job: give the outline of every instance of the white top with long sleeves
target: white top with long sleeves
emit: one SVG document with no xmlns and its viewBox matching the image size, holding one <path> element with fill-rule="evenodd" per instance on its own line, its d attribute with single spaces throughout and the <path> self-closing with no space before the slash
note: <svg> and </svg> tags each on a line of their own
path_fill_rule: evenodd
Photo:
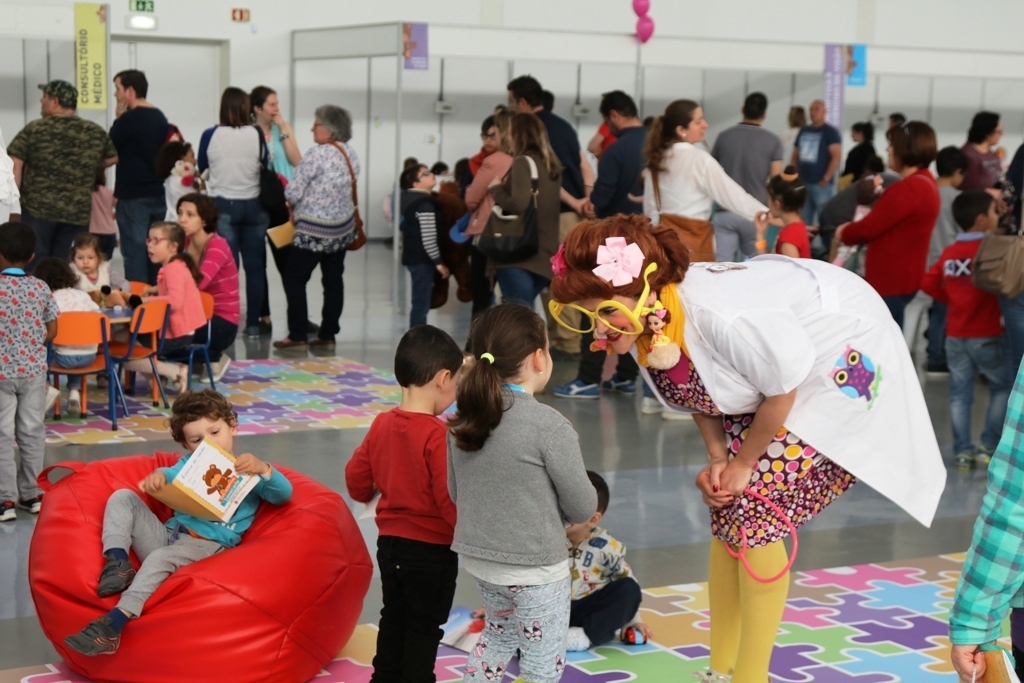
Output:
<svg viewBox="0 0 1024 683">
<path fill-rule="evenodd" d="M 753 220 L 756 214 L 769 209 L 745 192 L 742 187 L 729 177 L 719 163 L 706 151 L 687 142 L 677 142 L 665 154 L 663 165 L 666 170 L 659 173 L 660 207 L 655 197 L 654 187 L 649 170 L 645 170 L 643 206 L 644 212 L 655 225 L 660 224 L 661 213 L 671 214 L 693 219 L 709 220 L 715 201 L 724 208 L 748 220 Z"/>
<path fill-rule="evenodd" d="M 833 461 L 900 506 L 924 525 L 930 525 L 945 486 L 946 472 L 914 366 L 902 333 L 879 295 L 865 281 L 848 270 L 820 261 L 767 255 L 739 264 L 692 263 L 678 289 L 685 313 L 684 335 L 689 355 L 711 399 L 724 414 L 754 413 L 765 397 L 785 394 L 796 389 L 795 402 L 783 425 Z"/>
</svg>

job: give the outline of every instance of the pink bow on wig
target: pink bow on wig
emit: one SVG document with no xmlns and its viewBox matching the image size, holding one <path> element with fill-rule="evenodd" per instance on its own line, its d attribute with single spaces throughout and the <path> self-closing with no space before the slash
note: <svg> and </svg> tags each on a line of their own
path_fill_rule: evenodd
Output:
<svg viewBox="0 0 1024 683">
<path fill-rule="evenodd" d="M 664 319 L 667 313 L 667 309 L 658 309 L 653 312 L 654 315 L 660 319 Z"/>
<path fill-rule="evenodd" d="M 627 245 L 624 237 L 608 237 L 604 245 L 599 246 L 596 259 L 598 266 L 591 271 L 599 277 L 617 287 L 627 285 L 641 275 L 643 263 L 645 257 L 638 245 L 634 243 Z"/>
</svg>

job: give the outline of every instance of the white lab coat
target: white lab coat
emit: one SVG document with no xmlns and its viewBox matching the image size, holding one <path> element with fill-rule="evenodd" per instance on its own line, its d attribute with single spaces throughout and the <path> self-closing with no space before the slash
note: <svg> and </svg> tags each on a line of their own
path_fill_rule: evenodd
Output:
<svg viewBox="0 0 1024 683">
<path fill-rule="evenodd" d="M 851 272 L 824 262 L 767 255 L 740 264 L 692 263 L 679 290 L 686 317 L 684 335 L 690 356 L 712 400 L 724 414 L 753 413 L 765 397 L 797 390 L 795 404 L 783 425 L 853 475 L 902 507 L 926 527 L 932 522 L 947 477 L 928 412 L 902 332 L 875 290 Z M 865 376 L 870 362 L 881 377 L 873 391 L 863 383 L 844 392 L 832 376 L 845 363 L 847 346 L 866 357 L 847 377 Z"/>
</svg>

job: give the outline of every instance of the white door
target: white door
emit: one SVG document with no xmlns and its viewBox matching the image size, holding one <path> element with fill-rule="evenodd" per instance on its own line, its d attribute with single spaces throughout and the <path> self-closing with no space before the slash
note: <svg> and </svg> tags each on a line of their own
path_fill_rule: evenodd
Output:
<svg viewBox="0 0 1024 683">
<path fill-rule="evenodd" d="M 114 38 L 111 47 L 110 78 L 125 69 L 137 69 L 145 72 L 149 85 L 148 100 L 163 111 L 169 121 L 180 128 L 186 140 L 197 148 L 202 131 L 218 122 L 220 96 L 224 86 L 221 82 L 221 45 L 214 43 L 169 42 L 152 42 Z M 115 104 L 111 95 L 111 112 Z"/>
</svg>

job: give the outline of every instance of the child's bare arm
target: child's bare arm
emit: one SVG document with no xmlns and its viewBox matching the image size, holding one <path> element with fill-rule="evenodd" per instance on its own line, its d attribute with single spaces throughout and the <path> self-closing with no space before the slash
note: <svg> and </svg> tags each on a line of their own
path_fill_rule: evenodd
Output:
<svg viewBox="0 0 1024 683">
<path fill-rule="evenodd" d="M 56 335 L 57 331 L 57 322 L 58 321 L 54 320 L 46 323 L 46 337 L 45 341 L 48 342 L 54 339 Z"/>
</svg>

